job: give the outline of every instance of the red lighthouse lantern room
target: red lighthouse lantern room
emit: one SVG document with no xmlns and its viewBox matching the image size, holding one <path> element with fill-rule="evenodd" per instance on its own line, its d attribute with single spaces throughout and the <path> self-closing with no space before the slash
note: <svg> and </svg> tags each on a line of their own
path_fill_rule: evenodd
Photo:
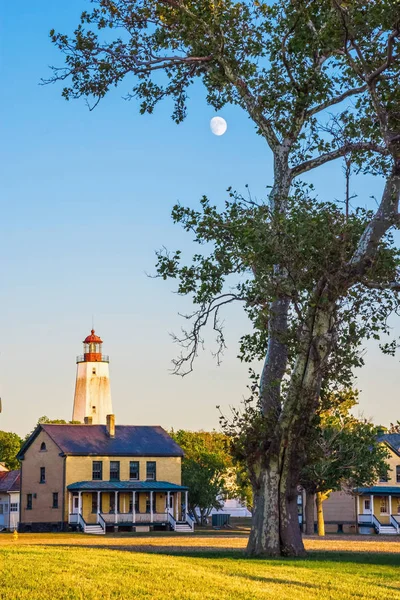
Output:
<svg viewBox="0 0 400 600">
<path fill-rule="evenodd" d="M 90 335 L 86 337 L 83 343 L 84 345 L 83 352 L 84 350 L 84 362 L 100 362 L 104 360 L 102 353 L 102 346 L 103 342 L 101 338 L 95 334 L 95 330 L 93 328 Z"/>
</svg>

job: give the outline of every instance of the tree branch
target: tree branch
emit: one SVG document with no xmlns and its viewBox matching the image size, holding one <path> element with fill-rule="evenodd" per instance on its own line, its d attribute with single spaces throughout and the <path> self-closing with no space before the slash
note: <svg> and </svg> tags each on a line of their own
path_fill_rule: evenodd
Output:
<svg viewBox="0 0 400 600">
<path fill-rule="evenodd" d="M 349 97 L 362 93 L 368 89 L 367 83 L 365 85 L 355 88 L 351 89 L 325 101 L 317 106 L 307 111 L 306 112 L 306 117 L 310 117 L 320 112 L 325 109 L 340 103 Z"/>
<path fill-rule="evenodd" d="M 363 152 L 367 151 L 379 153 L 384 156 L 389 156 L 389 151 L 384 147 L 372 142 L 356 142 L 354 143 L 347 143 L 340 147 L 332 151 L 303 162 L 291 169 L 291 175 L 293 178 L 298 176 L 303 173 L 336 159 L 342 157 L 351 152 Z"/>
</svg>

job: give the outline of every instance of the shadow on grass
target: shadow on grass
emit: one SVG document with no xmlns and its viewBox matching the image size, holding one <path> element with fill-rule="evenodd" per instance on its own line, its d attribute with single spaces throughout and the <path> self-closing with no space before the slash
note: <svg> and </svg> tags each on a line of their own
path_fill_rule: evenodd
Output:
<svg viewBox="0 0 400 600">
<path fill-rule="evenodd" d="M 166 556 L 215 560 L 220 559 L 255 561 L 262 561 L 285 564 L 295 564 L 299 567 L 306 567 L 312 563 L 331 563 L 392 566 L 400 567 L 400 553 L 340 551 L 321 551 L 313 550 L 309 551 L 306 557 L 296 558 L 275 557 L 277 558 L 247 557 L 245 551 L 234 547 L 214 548 L 208 548 L 204 546 L 193 547 L 173 546 L 164 546 L 160 544 L 132 545 L 119 544 L 115 545 L 93 544 L 61 544 L 44 544 L 40 547 L 52 548 L 89 549 L 160 555 Z"/>
</svg>

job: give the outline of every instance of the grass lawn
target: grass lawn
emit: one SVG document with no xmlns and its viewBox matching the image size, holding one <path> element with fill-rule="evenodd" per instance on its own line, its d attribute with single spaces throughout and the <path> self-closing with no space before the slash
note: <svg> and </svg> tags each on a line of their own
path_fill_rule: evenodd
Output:
<svg viewBox="0 0 400 600">
<path fill-rule="evenodd" d="M 400 599 L 400 543 L 392 539 L 330 537 L 325 540 L 311 538 L 305 541 L 310 554 L 307 559 L 263 560 L 247 559 L 242 556 L 248 535 L 211 533 L 207 535 L 139 535 L 119 534 L 103 536 L 93 536 L 81 534 L 20 534 L 16 541 L 11 534 L 0 534 L 0 600 L 47 600 L 70 599 L 101 600 L 116 599 L 243 600 L 271 599 L 275 600 L 330 599 Z"/>
</svg>

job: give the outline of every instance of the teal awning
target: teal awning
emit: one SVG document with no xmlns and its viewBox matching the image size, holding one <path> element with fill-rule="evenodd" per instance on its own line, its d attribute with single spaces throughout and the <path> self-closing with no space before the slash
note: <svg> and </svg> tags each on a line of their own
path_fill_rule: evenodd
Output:
<svg viewBox="0 0 400 600">
<path fill-rule="evenodd" d="M 187 487 L 164 481 L 105 481 L 96 480 L 92 481 L 81 481 L 73 483 L 67 486 L 68 491 L 120 491 L 124 492 L 135 491 L 155 491 L 176 492 L 189 490 Z"/>
<path fill-rule="evenodd" d="M 383 495 L 400 496 L 400 486 L 396 487 L 390 486 L 374 486 L 367 488 L 356 488 L 355 492 L 358 494 L 371 495 Z"/>
</svg>

